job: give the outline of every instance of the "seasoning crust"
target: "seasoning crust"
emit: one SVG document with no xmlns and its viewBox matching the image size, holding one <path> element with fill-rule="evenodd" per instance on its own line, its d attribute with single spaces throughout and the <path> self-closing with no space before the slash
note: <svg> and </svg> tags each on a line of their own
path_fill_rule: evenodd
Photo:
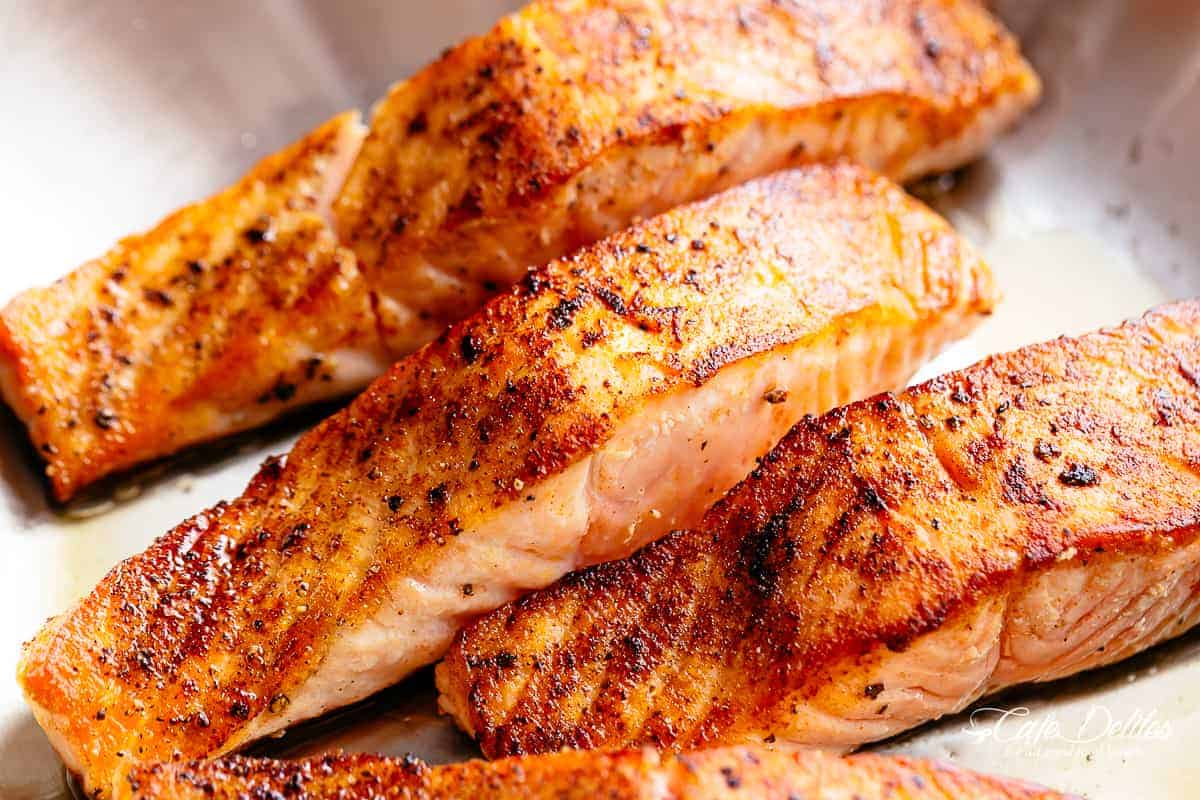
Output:
<svg viewBox="0 0 1200 800">
<path fill-rule="evenodd" d="M 1013 684 L 1054 679 L 1127 657 L 1200 622 L 1200 500 L 1200 302 L 1188 301 L 1160 308 L 1119 327 L 997 356 L 895 395 L 884 394 L 802 422 L 693 529 L 666 536 L 627 560 L 579 571 L 466 627 L 437 673 L 442 704 L 490 756 L 646 744 L 678 749 L 767 740 L 833 748 L 852 748 L 963 708 L 981 695 Z"/>
</svg>

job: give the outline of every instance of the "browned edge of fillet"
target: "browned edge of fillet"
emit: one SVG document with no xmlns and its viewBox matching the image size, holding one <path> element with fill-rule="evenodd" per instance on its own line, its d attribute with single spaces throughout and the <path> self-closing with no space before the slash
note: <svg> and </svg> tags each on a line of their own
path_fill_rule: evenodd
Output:
<svg viewBox="0 0 1200 800">
<path fill-rule="evenodd" d="M 1067 795 L 1021 782 L 983 775 L 938 762 L 899 756 L 862 755 L 843 758 L 817 752 L 777 752 L 757 746 L 703 751 L 684 755 L 661 755 L 654 751 L 565 751 L 552 755 L 431 767 L 415 757 L 393 758 L 365 755 L 329 755 L 298 761 L 257 760 L 240 758 L 144 767 L 132 774 L 115 800 L 244 800 L 248 798 L 301 797 L 310 800 L 373 800 L 380 797 L 443 800 L 527 798 L 534 800 L 727 800 L 752 797 L 757 800 L 836 799 L 877 800 L 902 797 L 916 800 L 1067 800 Z"/>
</svg>

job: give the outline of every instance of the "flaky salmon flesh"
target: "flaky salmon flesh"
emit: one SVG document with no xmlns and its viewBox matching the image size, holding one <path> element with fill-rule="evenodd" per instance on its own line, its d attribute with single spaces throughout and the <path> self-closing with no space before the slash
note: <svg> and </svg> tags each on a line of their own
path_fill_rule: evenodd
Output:
<svg viewBox="0 0 1200 800">
<path fill-rule="evenodd" d="M 958 166 L 974 158 L 1039 96 L 1039 82 L 1010 36 L 975 0 L 814 0 L 805 3 L 735 0 L 544 0 L 530 5 L 393 88 L 375 111 L 365 144 L 352 117 L 343 117 L 294 148 L 269 159 L 231 190 L 177 214 L 50 287 L 26 293 L 0 312 L 0 389 L 33 435 L 57 499 L 66 500 L 99 478 L 203 441 L 252 427 L 299 405 L 355 391 L 521 277 L 525 271 L 654 214 L 791 165 L 848 155 L 899 180 Z"/>
<path fill-rule="evenodd" d="M 414 758 L 393 759 L 364 755 L 332 755 L 304 761 L 285 762 L 232 757 L 215 761 L 152 766 L 137 769 L 123 785 L 117 800 L 241 800 L 277 798 L 292 800 L 692 800 L 1032 800 L 1067 800 L 1065 795 L 1019 782 L 984 776 L 932 761 L 864 754 L 844 758 L 816 752 L 781 753 L 751 746 L 703 751 L 685 755 L 662 755 L 652 750 L 613 752 L 564 752 L 548 755 L 431 767 Z"/>
<path fill-rule="evenodd" d="M 437 673 L 442 703 L 491 755 L 649 743 L 674 749 L 759 741 L 847 750 L 959 710 L 983 695 L 1018 683 L 1051 680 L 1115 662 L 1193 627 L 1200 612 L 1200 301 L 1162 307 L 1122 327 L 1018 350 L 894 395 L 886 394 L 802 421 L 697 527 L 669 535 L 629 559 L 580 572 L 487 616 L 464 631 Z"/>
<path fill-rule="evenodd" d="M 394 368 L 348 407 L 302 438 L 286 459 L 269 462 L 240 498 L 194 517 L 115 569 L 77 606 L 51 622 L 25 648 L 19 679 L 34 713 L 71 769 L 82 774 L 90 791 L 104 793 L 132 762 L 213 756 L 364 697 L 441 658 L 460 624 L 581 566 L 624 556 L 669 530 L 698 523 L 705 507 L 722 495 L 802 416 L 905 381 L 921 362 L 992 309 L 991 274 L 945 222 L 890 182 L 851 164 L 781 172 L 636 225 L 570 258 L 551 263 Z"/>
</svg>

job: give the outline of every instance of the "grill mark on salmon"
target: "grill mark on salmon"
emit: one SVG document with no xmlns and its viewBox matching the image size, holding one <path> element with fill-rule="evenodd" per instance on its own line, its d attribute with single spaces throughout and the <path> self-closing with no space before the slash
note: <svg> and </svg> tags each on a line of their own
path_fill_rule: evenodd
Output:
<svg viewBox="0 0 1200 800">
<path fill-rule="evenodd" d="M 466 627 L 437 671 L 442 705 L 490 756 L 648 743 L 678 749 L 768 740 L 846 750 L 959 710 L 981 696 L 1018 683 L 1051 680 L 1117 661 L 1189 629 L 1200 619 L 1200 400 L 1188 366 L 1200 360 L 1200 301 L 1162 307 L 1119 327 L 1004 354 L 894 395 L 884 394 L 802 422 L 693 529 L 670 534 L 626 560 L 579 571 Z"/>
<path fill-rule="evenodd" d="M 348 117 L 259 166 L 236 188 L 175 215 L 48 288 L 26 292 L 0 313 L 0 387 L 45 458 L 54 496 L 62 502 L 101 478 L 193 445 L 265 423 L 293 407 L 353 392 L 523 276 L 528 266 L 546 263 L 643 218 L 798 163 L 852 157 L 900 180 L 958 166 L 974 158 L 1039 96 L 1039 81 L 1006 31 L 974 0 L 777 3 L 766 0 L 545 0 L 535 2 L 393 88 L 374 113 L 370 133 L 343 187 L 341 182 L 362 135 Z M 330 215 L 358 263 L 326 232 L 322 217 Z"/>
<path fill-rule="evenodd" d="M 663 755 L 651 750 L 612 752 L 563 752 L 550 755 L 432 767 L 413 757 L 393 758 L 365 755 L 335 755 L 289 762 L 231 757 L 215 761 L 145 767 L 132 774 L 118 795 L 118 800 L 241 800 L 253 797 L 301 797 L 313 800 L 374 800 L 381 797 L 417 800 L 473 800 L 477 798 L 543 800 L 719 800 L 750 797 L 760 800 L 969 800 L 1067 800 L 1066 795 L 1021 782 L 982 775 L 934 761 L 867 754 L 839 757 L 817 752 L 774 752 L 758 746 L 709 750 L 685 755 Z"/>
<path fill-rule="evenodd" d="M 25 649 L 19 678 L 33 711 L 70 767 L 101 795 L 134 762 L 217 755 L 388 686 L 441 656 L 462 623 L 583 565 L 622 556 L 671 529 L 691 524 L 803 415 L 904 381 L 926 357 L 988 313 L 994 299 L 990 273 L 944 221 L 889 182 L 853 165 L 833 165 L 781 173 L 649 220 L 540 270 L 392 370 L 350 405 L 301 439 L 286 459 L 269 462 L 240 498 L 196 516 L 113 570 L 78 606 L 48 624 Z"/>
</svg>

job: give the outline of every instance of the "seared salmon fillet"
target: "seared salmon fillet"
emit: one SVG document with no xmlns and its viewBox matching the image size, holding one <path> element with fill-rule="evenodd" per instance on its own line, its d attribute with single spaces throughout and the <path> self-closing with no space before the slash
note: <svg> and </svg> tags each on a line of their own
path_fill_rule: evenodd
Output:
<svg viewBox="0 0 1200 800">
<path fill-rule="evenodd" d="M 817 0 L 801 3 L 747 0 L 542 0 L 505 19 L 486 35 L 468 41 L 411 78 L 396 85 L 374 112 L 371 131 L 335 207 L 340 232 L 380 293 L 379 311 L 392 349 L 404 353 L 424 344 L 524 271 L 653 214 L 790 165 L 848 155 L 898 180 L 956 167 L 978 156 L 995 136 L 1037 100 L 1040 82 L 1003 26 L 976 0 Z"/>
<path fill-rule="evenodd" d="M 19 679 L 39 721 L 72 769 L 83 774 L 89 790 L 104 793 L 132 762 L 213 756 L 370 694 L 441 657 L 461 624 L 579 566 L 624 556 L 670 529 L 690 525 L 804 414 L 903 381 L 930 353 L 977 321 L 993 302 L 989 272 L 945 222 L 894 185 L 857 167 L 839 164 L 771 176 L 648 221 L 540 270 L 383 376 L 343 411 L 301 438 L 286 460 L 269 461 L 240 498 L 194 517 L 118 567 L 73 609 L 53 620 L 25 648 Z"/>
<path fill-rule="evenodd" d="M 232 188 L 173 214 L 149 232 L 122 240 L 114 249 L 51 286 L 25 292 L 0 311 L 0 392 L 24 423 L 47 465 L 46 470 L 55 498 L 66 502 L 82 487 L 106 475 L 166 455 L 190 445 L 260 425 L 289 409 L 356 390 L 391 363 L 383 350 L 368 291 L 352 252 L 339 245 L 326 216 L 364 133 L 355 113 L 347 113 L 330 121 L 290 147 L 264 160 Z"/>
<path fill-rule="evenodd" d="M 520 798 L 537 800 L 720 800 L 740 798 L 765 800 L 1065 800 L 1065 795 L 1019 782 L 980 775 L 937 762 L 909 758 L 868 755 L 841 757 L 815 752 L 774 752 L 758 746 L 703 751 L 685 755 L 661 755 L 651 749 L 615 752 L 572 751 L 491 762 L 477 761 L 432 768 L 414 757 L 399 759 L 365 755 L 336 755 L 291 762 L 231 757 L 214 761 L 156 765 L 137 769 L 122 786 L 117 800 L 234 800 L 296 797 L 311 800 L 462 800 Z"/>
<path fill-rule="evenodd" d="M 697 527 L 669 535 L 627 560 L 585 570 L 485 617 L 465 630 L 437 672 L 442 704 L 480 743 L 488 756 L 646 743 L 678 749 L 766 740 L 841 749 L 883 738 L 960 709 L 986 693 L 1019 683 L 1050 680 L 1120 660 L 1190 628 L 1200 619 L 1200 301 L 1162 307 L 1118 328 L 1018 350 L 894 395 L 886 394 L 802 421 Z"/>
<path fill-rule="evenodd" d="M 220 436 L 259 425 L 296 406 L 360 390 L 396 359 L 415 350 L 537 266 L 644 218 L 790 165 L 848 155 L 900 179 L 960 165 L 980 154 L 993 138 L 1036 100 L 1041 86 L 1010 35 L 974 0 L 822 0 L 801 4 L 755 0 L 540 0 L 393 88 L 374 113 L 369 135 L 342 186 L 361 136 L 348 116 L 259 166 L 235 188 L 173 216 L 51 287 L 23 294 L 0 314 L 0 387 L 45 457 L 54 495 L 64 501 L 101 477 Z M 359 256 L 359 268 L 316 217 L 337 193 L 334 214 L 340 241 Z"/>
</svg>

